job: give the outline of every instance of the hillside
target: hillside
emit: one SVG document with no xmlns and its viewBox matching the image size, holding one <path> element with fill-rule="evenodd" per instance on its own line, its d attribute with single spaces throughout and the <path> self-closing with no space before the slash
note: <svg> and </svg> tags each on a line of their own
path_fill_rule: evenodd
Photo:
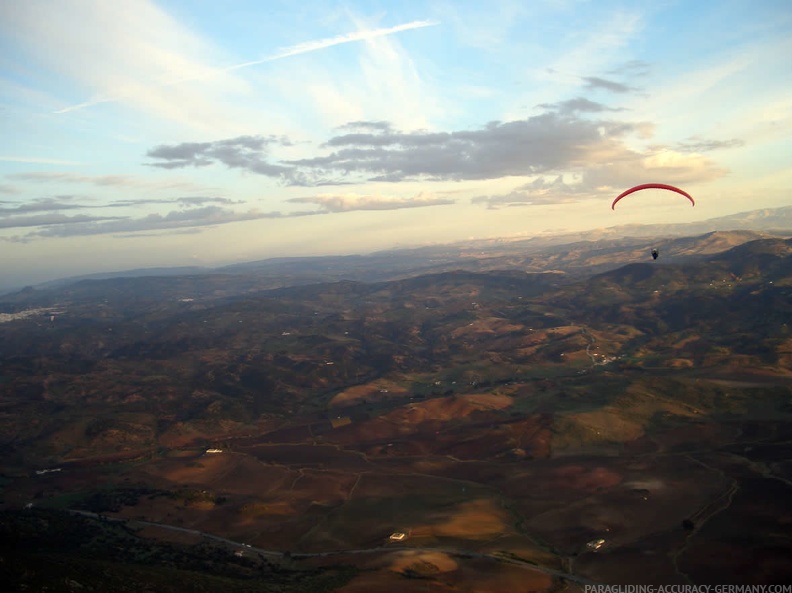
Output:
<svg viewBox="0 0 792 593">
<path fill-rule="evenodd" d="M 202 277 L 84 280 L 67 287 L 25 291 L 4 297 L 0 341 L 0 387 L 4 525 L 29 524 L 30 507 L 57 515 L 71 509 L 126 521 L 158 542 L 188 529 L 192 545 L 211 535 L 238 552 L 251 546 L 286 571 L 309 571 L 283 580 L 282 590 L 298 590 L 312 579 L 325 578 L 340 590 L 433 586 L 433 590 L 460 591 L 472 581 L 489 590 L 509 590 L 518 580 L 548 591 L 562 583 L 773 583 L 789 581 L 792 540 L 784 533 L 792 491 L 789 438 L 792 433 L 792 240 L 719 232 L 661 243 L 661 259 L 646 261 L 645 243 L 554 246 L 522 269 L 444 270 L 373 282 L 347 280 L 263 289 L 255 275 L 238 284 Z M 133 556 L 108 558 L 107 575 L 144 561 Z M 15 561 L 64 563 L 19 551 Z M 237 587 L 249 570 L 271 570 L 269 563 L 234 571 Z M 199 551 L 179 549 L 177 568 Z M 726 554 L 737 560 L 726 569 L 716 560 Z"/>
</svg>

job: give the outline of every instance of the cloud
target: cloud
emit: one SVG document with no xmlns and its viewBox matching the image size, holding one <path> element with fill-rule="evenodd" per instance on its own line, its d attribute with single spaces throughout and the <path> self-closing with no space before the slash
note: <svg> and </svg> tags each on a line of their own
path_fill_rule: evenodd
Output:
<svg viewBox="0 0 792 593">
<path fill-rule="evenodd" d="M 254 209 L 236 211 L 222 206 L 242 203 L 227 198 L 195 196 L 178 198 L 167 202 L 183 208 L 163 214 L 150 214 L 139 217 L 124 216 L 112 217 L 85 215 L 62 215 L 59 210 L 73 208 L 84 208 L 85 204 L 68 202 L 68 196 L 61 197 L 63 201 L 52 199 L 41 199 L 29 204 L 13 208 L 0 208 L 0 229 L 41 227 L 23 236 L 5 237 L 6 241 L 25 242 L 46 237 L 87 236 L 105 234 L 130 237 L 177 232 L 198 232 L 201 228 L 237 222 L 264 219 L 282 219 L 363 210 L 391 210 L 453 204 L 454 200 L 436 196 L 429 193 L 420 193 L 412 198 L 397 198 L 374 195 L 340 194 L 324 194 L 287 200 L 292 204 L 315 204 L 319 209 L 286 212 L 274 211 L 264 212 Z M 161 200 L 145 200 L 116 201 L 96 207 L 104 208 L 166 202 Z M 46 214 L 20 215 L 48 211 Z"/>
<path fill-rule="evenodd" d="M 0 206 L 0 217 L 5 217 L 34 212 L 55 212 L 63 210 L 76 209 L 82 209 L 88 206 L 71 201 L 75 198 L 72 196 L 58 196 L 53 198 L 39 198 L 27 203 L 22 204 L 12 207 Z"/>
<path fill-rule="evenodd" d="M 641 60 L 631 60 L 626 62 L 618 67 L 608 71 L 607 74 L 621 76 L 642 77 L 647 75 L 650 73 L 651 67 L 649 63 Z"/>
<path fill-rule="evenodd" d="M 0 156 L 0 161 L 9 162 L 40 164 L 71 165 L 78 165 L 82 163 L 74 161 L 39 157 L 17 156 Z"/>
<path fill-rule="evenodd" d="M 437 21 L 418 20 L 386 28 L 361 30 L 332 37 L 309 41 L 278 49 L 271 55 L 258 59 L 243 62 L 222 68 L 210 69 L 203 69 L 198 73 L 194 73 L 183 75 L 156 86 L 163 88 L 190 82 L 195 82 L 218 77 L 218 76 L 253 66 L 275 61 L 290 57 L 320 50 L 343 44 L 369 40 L 411 30 L 438 25 Z M 86 101 L 59 109 L 53 112 L 59 114 L 73 112 L 101 104 L 124 99 L 126 94 L 122 89 Z"/>
<path fill-rule="evenodd" d="M 598 72 L 611 68 L 613 64 L 622 59 L 633 39 L 641 33 L 645 25 L 645 15 L 637 11 L 607 11 L 586 24 L 583 31 L 576 28 L 564 28 L 566 33 L 562 39 L 569 40 L 560 47 L 556 59 L 547 65 L 547 71 L 555 73 L 563 73 L 567 76 L 573 75 L 576 80 L 582 78 L 572 73 L 581 73 Z"/>
<path fill-rule="evenodd" d="M 134 189 L 147 189 L 168 190 L 177 189 L 194 191 L 207 189 L 191 182 L 179 180 L 173 180 L 151 181 L 128 175 L 99 175 L 95 176 L 74 174 L 65 172 L 30 172 L 10 174 L 5 177 L 15 180 L 39 183 L 77 183 L 93 185 L 99 187 L 118 187 Z"/>
<path fill-rule="evenodd" d="M 377 131 L 390 131 L 392 126 L 390 122 L 384 121 L 352 121 L 354 122 L 349 122 L 338 127 L 338 129 L 374 130 Z"/>
<path fill-rule="evenodd" d="M 214 53 L 213 49 L 149 0 L 127 0 L 119 4 L 90 0 L 52 3 L 41 0 L 31 0 L 14 6 L 0 2 L 0 19 L 3 23 L 4 34 L 17 42 L 19 47 L 35 58 L 55 76 L 95 90 L 94 100 L 81 103 L 81 107 L 122 96 L 150 103 L 153 97 L 146 93 L 147 82 L 207 72 L 202 62 Z"/>
<path fill-rule="evenodd" d="M 206 167 L 217 164 L 277 179 L 288 185 L 303 186 L 337 185 L 365 180 L 395 182 L 412 180 L 447 181 L 494 179 L 510 176 L 534 176 L 539 174 L 560 173 L 582 167 L 587 163 L 623 159 L 629 152 L 625 146 L 625 138 L 632 135 L 644 138 L 651 136 L 653 126 L 645 122 L 626 122 L 578 117 L 578 112 L 593 113 L 616 110 L 599 103 L 580 97 L 566 101 L 541 105 L 549 111 L 528 118 L 505 122 L 491 122 L 478 129 L 446 132 L 420 130 L 407 132 L 396 129 L 387 121 L 356 120 L 339 127 L 340 134 L 330 137 L 320 148 L 326 153 L 295 160 L 277 160 L 269 153 L 278 146 L 291 145 L 284 137 L 245 136 L 208 142 L 194 142 L 156 146 L 147 152 L 148 157 L 156 161 L 149 165 L 162 168 Z"/>
<path fill-rule="evenodd" d="M 175 235 L 196 235 L 201 233 L 203 229 L 200 227 L 191 227 L 193 228 L 171 229 L 165 229 L 158 232 L 154 231 L 150 232 L 142 231 L 126 233 L 113 233 L 113 237 L 116 238 L 137 239 L 151 237 L 161 237 L 166 235 L 170 236 Z"/>
<path fill-rule="evenodd" d="M 273 55 L 257 60 L 241 63 L 224 69 L 225 72 L 260 64 L 339 45 L 359 41 L 370 40 L 405 31 L 439 25 L 438 21 L 419 20 L 392 27 L 369 30 L 363 30 L 318 40 L 305 42 L 277 50 Z"/>
<path fill-rule="evenodd" d="M 622 108 L 614 108 L 608 107 L 600 103 L 592 101 L 583 97 L 577 97 L 577 98 L 550 104 L 546 103 L 537 106 L 549 110 L 553 110 L 564 115 L 570 115 L 578 112 L 597 113 L 607 111 L 613 112 L 624 111 Z"/>
<path fill-rule="evenodd" d="M 228 198 L 216 197 L 195 196 L 193 197 L 181 197 L 176 199 L 176 202 L 185 205 L 201 205 L 209 203 L 231 205 L 245 203 L 240 200 L 233 200 Z"/>
<path fill-rule="evenodd" d="M 675 149 L 680 152 L 693 153 L 707 152 L 714 150 L 738 147 L 744 146 L 745 141 L 735 138 L 727 140 L 720 140 L 704 139 L 697 136 L 692 136 L 683 141 L 676 144 Z"/>
<path fill-rule="evenodd" d="M 541 176 L 506 193 L 473 197 L 472 203 L 484 204 L 491 210 L 505 207 L 530 206 L 576 202 L 601 197 L 643 183 L 652 181 L 684 186 L 707 182 L 723 177 L 729 172 L 705 157 L 695 154 L 687 154 L 667 149 L 645 154 L 624 150 L 601 160 L 602 164 L 590 165 L 579 169 L 570 175 L 559 175 L 555 177 Z M 570 182 L 566 177 L 573 177 Z"/>
<path fill-rule="evenodd" d="M 617 93 L 628 93 L 637 90 L 636 88 L 617 82 L 594 76 L 581 77 L 586 83 L 586 88 L 592 90 L 601 89 Z"/>
<path fill-rule="evenodd" d="M 173 199 L 152 199 L 148 198 L 142 199 L 134 199 L 115 201 L 100 205 L 92 205 L 91 208 L 114 207 L 136 207 L 144 205 L 157 204 L 162 204 L 177 205 L 181 207 L 185 207 L 202 206 L 206 204 L 236 205 L 245 203 L 241 200 L 233 200 L 229 198 L 200 196 L 191 196 L 189 197 L 180 197 Z"/>
<path fill-rule="evenodd" d="M 0 218 L 0 229 L 22 228 L 29 227 L 50 227 L 63 229 L 70 225 L 94 225 L 99 223 L 99 221 L 114 221 L 123 220 L 119 217 L 102 217 L 86 215 L 79 215 L 69 216 L 64 214 L 54 213 L 43 214 L 28 216 L 4 218 Z M 46 230 L 31 234 L 46 236 Z"/>
<path fill-rule="evenodd" d="M 376 195 L 341 194 L 322 194 L 314 196 L 288 199 L 290 203 L 317 204 L 320 208 L 320 212 L 329 213 L 349 212 L 359 210 L 390 210 L 454 204 L 455 200 L 439 197 L 432 194 L 422 192 L 412 198 L 395 198 Z"/>
<path fill-rule="evenodd" d="M 19 194 L 20 190 L 16 187 L 11 185 L 5 184 L 0 184 L 0 194 L 5 194 L 10 195 L 15 194 Z"/>
<path fill-rule="evenodd" d="M 59 237 L 127 233 L 184 229 L 266 218 L 277 218 L 283 215 L 279 213 L 263 213 L 253 210 L 238 212 L 216 206 L 207 206 L 202 208 L 174 211 L 164 214 L 152 214 L 138 218 L 121 217 L 114 218 L 87 217 L 81 221 L 77 217 L 61 221 L 54 219 L 50 222 L 43 222 L 24 226 L 38 226 L 47 225 L 23 238 L 28 239 L 43 237 Z"/>
<path fill-rule="evenodd" d="M 197 211 L 198 207 L 204 207 L 208 204 L 229 206 L 241 204 L 244 202 L 221 197 L 192 196 L 173 199 L 142 199 L 95 203 L 90 200 L 80 199 L 75 196 L 57 196 L 48 198 L 40 198 L 21 204 L 9 206 L 9 202 L 0 202 L 0 228 L 7 228 L 84 223 L 113 220 L 130 220 L 130 216 L 112 217 L 85 215 L 75 216 L 66 216 L 58 214 L 65 210 L 92 210 L 112 208 L 133 208 L 154 204 L 163 204 L 182 207 L 183 219 L 189 219 Z M 170 221 L 178 217 L 174 214 L 170 214 Z M 22 216 L 36 213 L 38 216 Z M 49 213 L 43 215 L 37 213 Z"/>
<path fill-rule="evenodd" d="M 587 196 L 587 191 L 579 184 L 566 184 L 563 174 L 553 178 L 538 177 L 531 182 L 516 188 L 512 191 L 505 194 L 501 194 L 477 196 L 471 199 L 471 203 L 478 204 L 486 204 L 489 209 L 493 210 L 505 207 L 531 206 L 575 202 Z"/>
<path fill-rule="evenodd" d="M 666 149 L 646 155 L 638 154 L 618 162 L 611 162 L 601 166 L 588 168 L 583 174 L 583 185 L 589 188 L 627 188 L 641 183 L 652 182 L 670 183 L 676 185 L 685 185 L 701 183 L 715 180 L 727 174 L 729 170 L 718 166 L 711 160 L 701 155 L 681 153 L 670 149 Z"/>
<path fill-rule="evenodd" d="M 554 112 L 550 112 L 525 119 L 507 122 L 491 122 L 481 129 L 449 132 L 401 132 L 386 128 L 373 132 L 357 132 L 335 136 L 326 142 L 325 148 L 336 149 L 328 155 L 286 162 L 315 174 L 367 175 L 369 180 L 394 182 L 412 179 L 449 180 L 491 179 L 508 176 L 519 176 L 558 171 L 581 164 L 592 154 L 611 153 L 619 148 L 619 137 L 642 130 L 642 124 L 587 120 Z"/>
<path fill-rule="evenodd" d="M 284 137 L 244 136 L 216 141 L 161 145 L 147 151 L 153 166 L 169 168 L 203 167 L 217 164 L 278 179 L 289 185 L 313 186 L 374 181 L 386 182 L 492 180 L 507 177 L 532 177 L 534 185 L 518 187 L 508 195 L 480 196 L 473 201 L 490 205 L 547 203 L 552 195 L 580 199 L 596 195 L 601 187 L 617 187 L 649 178 L 681 182 L 697 182 L 715 179 L 727 173 L 710 160 L 690 153 L 700 150 L 737 145 L 735 141 L 710 141 L 692 137 L 675 151 L 661 145 L 639 150 L 628 146 L 629 139 L 648 139 L 654 134 L 654 126 L 648 122 L 601 119 L 589 115 L 620 110 L 582 97 L 542 105 L 546 113 L 507 122 L 494 121 L 476 129 L 449 131 L 403 131 L 384 120 L 355 120 L 338 127 L 338 133 L 318 147 L 323 153 L 296 160 L 278 160 L 269 153 L 280 145 L 291 145 Z M 450 203 L 441 197 L 430 203 L 420 201 L 348 194 L 326 194 L 292 199 L 290 203 L 310 203 L 322 207 L 321 213 L 353 210 L 382 210 Z M 575 183 L 550 182 L 562 175 L 574 175 Z"/>
<path fill-rule="evenodd" d="M 290 145 L 286 138 L 254 136 L 241 136 L 236 138 L 202 143 L 185 143 L 174 145 L 161 145 L 149 150 L 145 155 L 160 162 L 149 163 L 150 166 L 171 169 L 190 167 L 205 167 L 219 162 L 230 168 L 238 168 L 262 175 L 294 181 L 295 173 L 293 168 L 269 163 L 266 158 L 268 153 L 267 147 L 272 144 Z"/>
</svg>

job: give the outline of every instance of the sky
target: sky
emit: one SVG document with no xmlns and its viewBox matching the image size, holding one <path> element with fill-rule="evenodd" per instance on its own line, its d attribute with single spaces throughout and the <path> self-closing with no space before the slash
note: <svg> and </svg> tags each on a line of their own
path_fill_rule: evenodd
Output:
<svg viewBox="0 0 792 593">
<path fill-rule="evenodd" d="M 154 266 L 215 265 L 274 257 L 356 253 L 484 238 L 518 238 L 631 224 L 690 222 L 757 209 L 792 205 L 792 8 L 790 0 L 487 0 L 349 1 L 201 0 L 0 0 L 0 284 L 27 284 L 77 274 Z M 696 199 L 695 207 L 677 194 L 654 189 L 624 199 L 614 211 L 609 204 L 623 189 L 648 181 L 679 185 Z"/>
</svg>

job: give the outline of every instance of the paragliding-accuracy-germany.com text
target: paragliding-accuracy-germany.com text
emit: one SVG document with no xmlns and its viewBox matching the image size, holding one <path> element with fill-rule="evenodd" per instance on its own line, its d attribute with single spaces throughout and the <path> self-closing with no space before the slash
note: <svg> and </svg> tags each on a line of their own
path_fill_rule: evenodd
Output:
<svg viewBox="0 0 792 593">
<path fill-rule="evenodd" d="M 678 585 L 584 585 L 584 593 L 792 593 L 792 585 L 683 585 Z"/>
</svg>

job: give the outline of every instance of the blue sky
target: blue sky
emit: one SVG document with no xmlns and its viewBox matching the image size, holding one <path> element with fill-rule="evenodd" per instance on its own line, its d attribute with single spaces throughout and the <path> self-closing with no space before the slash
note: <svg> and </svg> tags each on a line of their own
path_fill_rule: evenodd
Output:
<svg viewBox="0 0 792 593">
<path fill-rule="evenodd" d="M 650 1 L 570 0 L 359 2 L 25 0 L 0 3 L 0 260 L 6 281 L 31 282 L 78 273 L 164 265 L 212 265 L 277 256 L 349 253 L 487 237 L 521 237 L 639 223 L 695 221 L 743 211 L 792 205 L 792 4 L 788 0 Z M 657 191 L 610 209 L 611 199 L 625 188 L 647 181 L 680 185 L 696 198 L 696 208 Z"/>
</svg>

